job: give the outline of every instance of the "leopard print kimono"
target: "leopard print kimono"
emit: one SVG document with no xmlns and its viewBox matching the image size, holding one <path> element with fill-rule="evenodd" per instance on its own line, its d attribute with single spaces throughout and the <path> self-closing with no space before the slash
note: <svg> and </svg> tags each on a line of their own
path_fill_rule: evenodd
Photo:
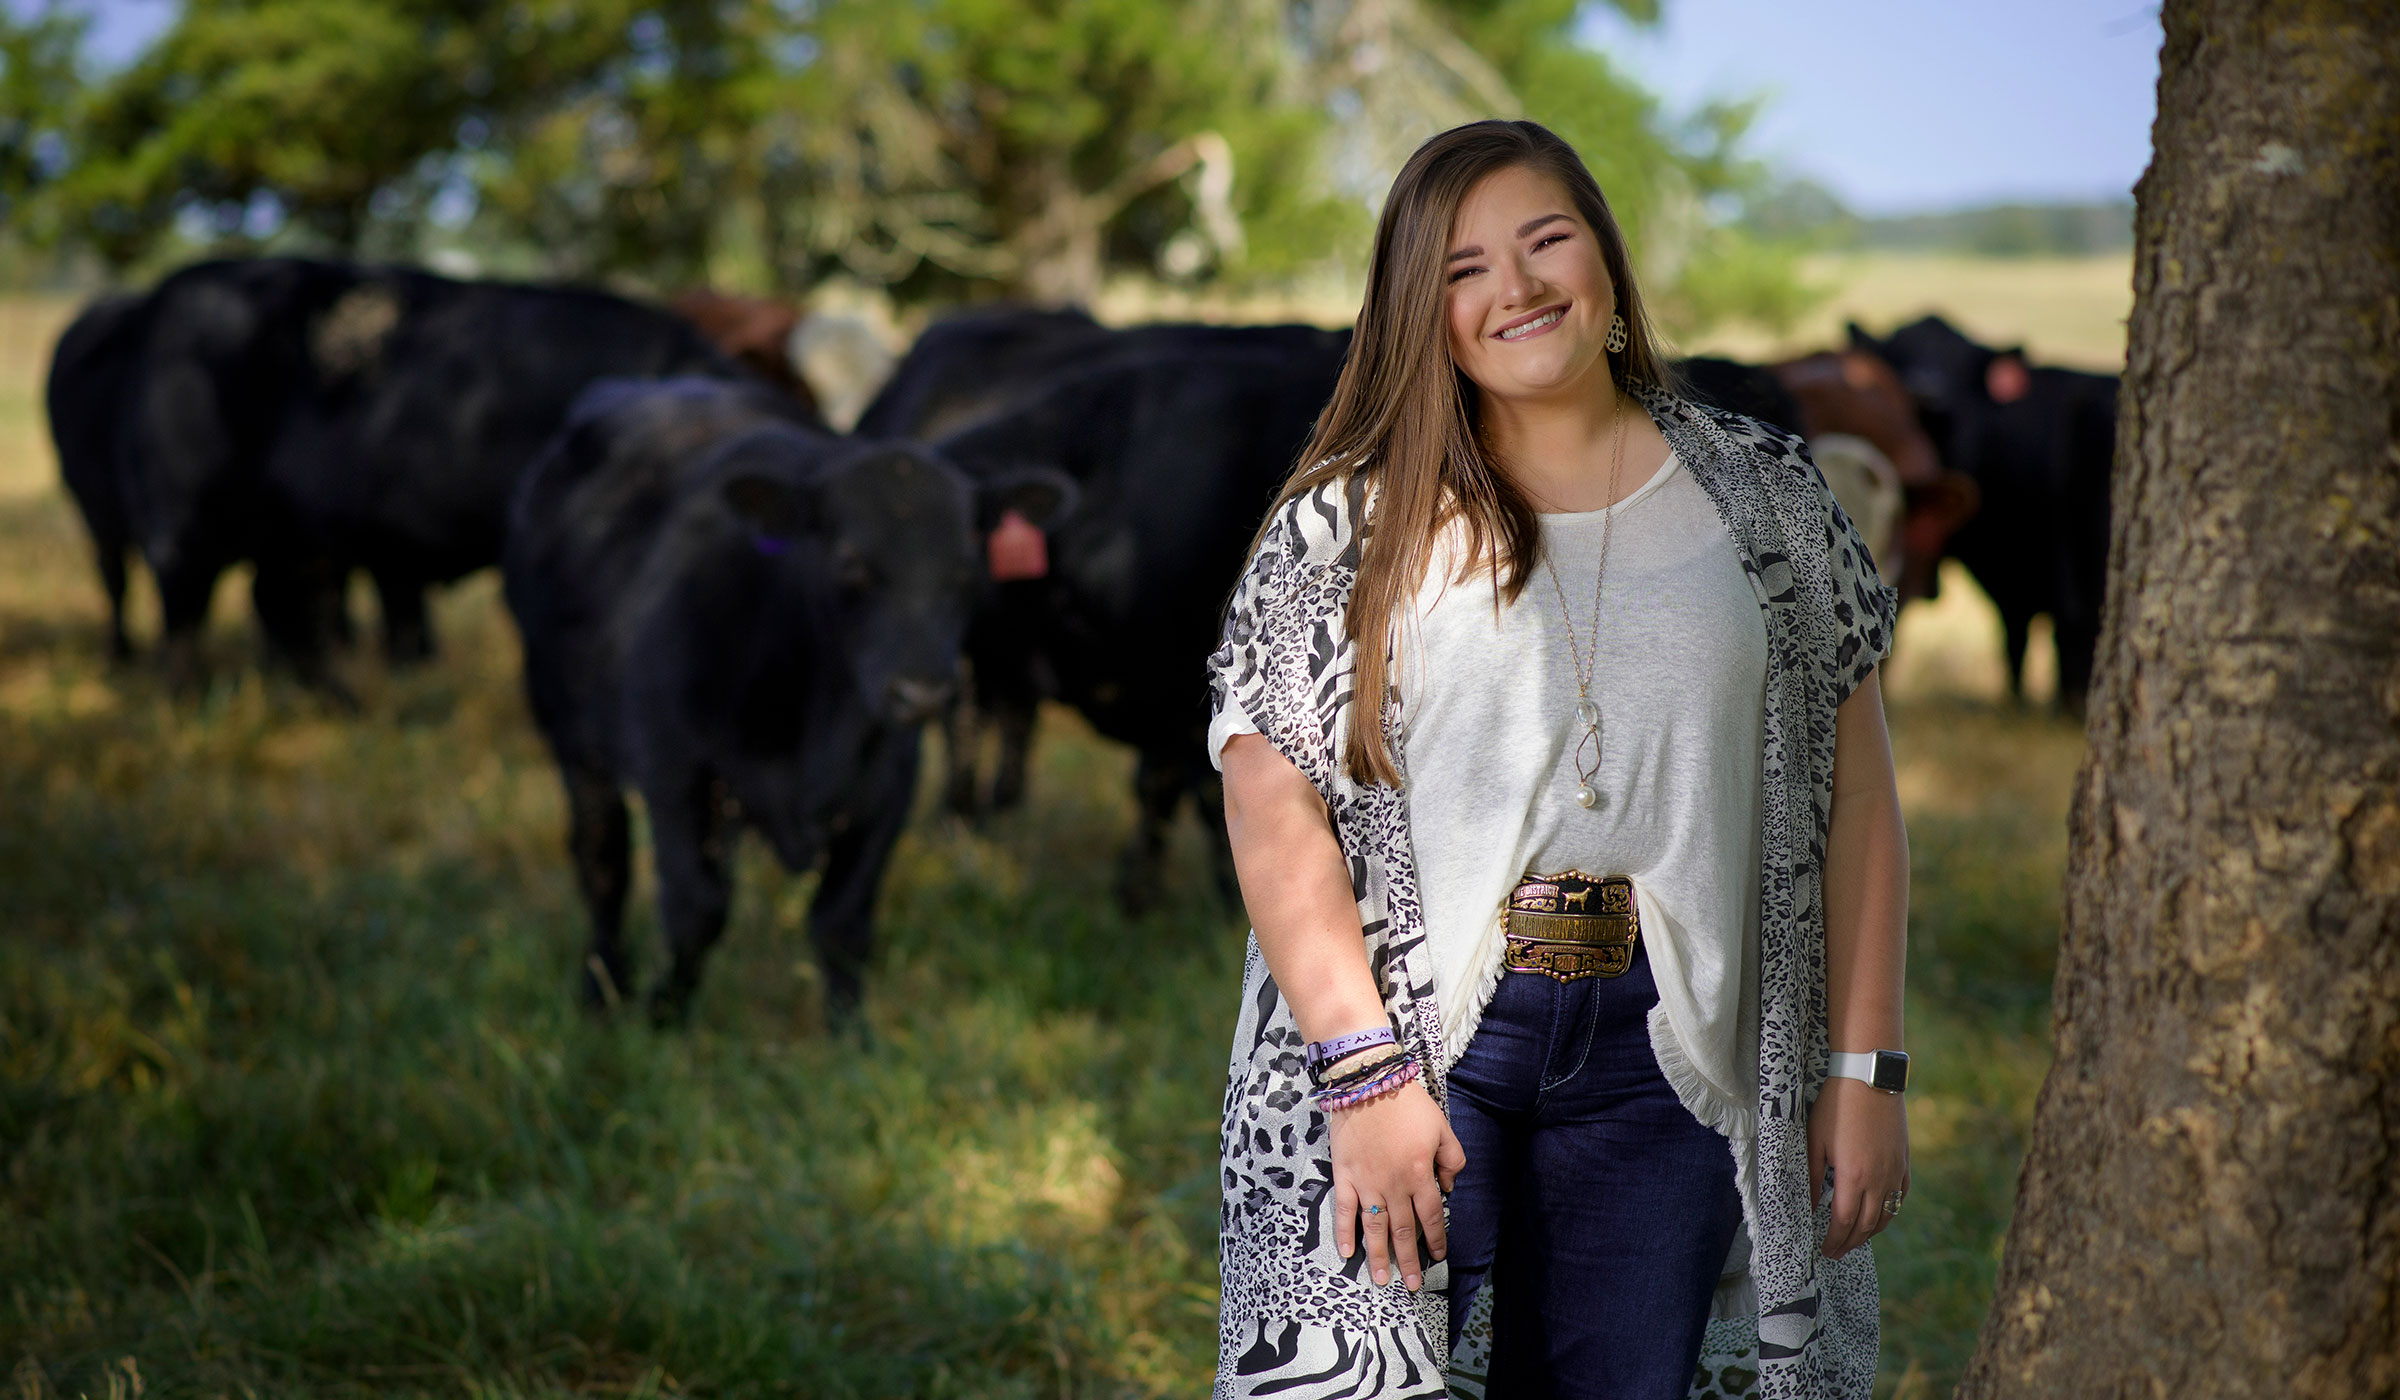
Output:
<svg viewBox="0 0 2400 1400">
<path fill-rule="evenodd" d="M 1816 1250 L 1826 1224 L 1807 1182 L 1806 1115 L 1828 1071 L 1821 881 L 1829 822 L 1836 708 L 1888 653 L 1897 602 L 1798 439 L 1750 419 L 1643 390 L 1644 403 L 1727 527 L 1764 613 L 1768 640 L 1762 818 L 1760 1122 L 1752 1160 L 1740 1163 L 1751 1246 L 1749 1287 L 1719 1291 L 1757 1304 L 1711 1321 L 1692 1396 L 1755 1395 L 1781 1400 L 1866 1400 L 1879 1350 L 1875 1265 L 1867 1248 L 1827 1261 Z M 1434 1265 L 1420 1294 L 1371 1282 L 1363 1253 L 1345 1262 L 1333 1247 L 1328 1119 L 1307 1100 L 1301 1036 L 1252 938 L 1222 1118 L 1222 1292 L 1217 1396 L 1309 1399 L 1481 1395 L 1479 1351 L 1489 1332 L 1480 1305 L 1455 1358 L 1447 1356 L 1447 1269 Z M 1402 793 L 1353 781 L 1337 763 L 1354 695 L 1344 612 L 1357 571 L 1367 482 L 1356 475 L 1291 500 L 1275 516 L 1238 584 L 1210 665 L 1215 709 L 1236 705 L 1321 792 L 1349 863 L 1372 966 L 1392 1022 L 1425 1065 L 1436 1102 L 1447 1102 L 1441 1038 Z M 1396 707 L 1385 706 L 1385 726 L 1397 756 Z"/>
</svg>

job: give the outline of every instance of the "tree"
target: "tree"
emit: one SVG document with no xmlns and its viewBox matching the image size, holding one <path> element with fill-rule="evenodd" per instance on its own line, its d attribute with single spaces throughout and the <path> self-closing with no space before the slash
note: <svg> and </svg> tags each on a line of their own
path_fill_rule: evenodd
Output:
<svg viewBox="0 0 2400 1400">
<path fill-rule="evenodd" d="M 1992 1309 L 1961 1397 L 2392 1397 L 2400 1390 L 2400 426 L 2400 37 L 2385 0 L 2167 0 L 2154 160 L 2138 187 L 2136 290 L 2118 448 L 2110 582 L 2087 756 L 2074 801 L 2055 1015 L 2056 1060 L 2041 1097 Z"/>
<path fill-rule="evenodd" d="M 8 7 L 0 3 L 0 229 L 13 229 L 35 195 L 64 172 L 68 156 L 66 133 L 74 119 L 74 108 L 81 89 L 78 57 L 87 22 L 54 4 L 21 19 Z"/>
<path fill-rule="evenodd" d="M 418 211 L 417 186 L 441 181 L 466 132 L 508 129 L 595 91 L 629 89 L 644 57 L 628 39 L 637 14 L 660 9 L 626 0 L 525 0 L 500 6 L 473 0 L 188 0 L 173 27 L 148 53 L 95 90 L 77 137 L 75 166 L 62 185 L 67 221 L 114 263 L 134 262 L 183 227 L 256 242 L 290 226 L 319 244 L 354 253 L 375 224 L 407 223 Z M 694 3 L 663 8 L 670 17 L 714 7 Z"/>
<path fill-rule="evenodd" d="M 1320 214 L 1330 197 L 1308 192 L 1304 152 L 1319 124 L 1290 85 L 1281 4 L 1250 0 L 924 0 L 909 6 L 854 0 L 799 10 L 778 50 L 790 75 L 774 131 L 775 165 L 791 173 L 768 200 L 780 241 L 846 271 L 908 290 L 958 293 L 979 283 L 1041 303 L 1088 301 L 1110 264 L 1151 268 L 1180 261 L 1186 273 L 1240 257 L 1243 214 Z"/>
<path fill-rule="evenodd" d="M 1723 107 L 1682 128 L 1573 33 L 1585 0 L 514 0 L 189 0 L 156 49 L 88 94 L 49 206 L 54 224 L 121 267 L 188 255 L 196 245 L 412 257 L 446 244 L 513 272 L 670 286 L 702 279 L 791 294 L 839 272 L 920 301 L 1004 295 L 1051 303 L 1088 301 L 1112 270 L 1183 280 L 1283 278 L 1317 263 L 1357 267 L 1370 207 L 1417 140 L 1475 116 L 1532 114 L 1590 153 L 1631 234 L 1649 233 L 1648 286 L 1681 330 L 1724 311 L 1785 311 L 1797 284 L 1788 261 L 1703 214 L 1703 202 L 1757 183 L 1734 149 L 1746 117 Z M 1655 19 L 1658 0 L 1604 0 L 1637 20 Z"/>
</svg>

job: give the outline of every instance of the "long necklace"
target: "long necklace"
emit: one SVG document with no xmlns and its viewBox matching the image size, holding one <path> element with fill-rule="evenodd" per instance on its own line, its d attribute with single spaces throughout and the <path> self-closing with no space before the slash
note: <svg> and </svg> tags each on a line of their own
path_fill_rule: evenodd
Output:
<svg viewBox="0 0 2400 1400">
<path fill-rule="evenodd" d="M 1589 691 L 1596 672 L 1602 597 L 1624 447 L 1625 417 L 1620 393 L 1616 405 L 1616 423 L 1606 511 L 1603 520 L 1589 647 L 1580 646 L 1577 631 L 1552 559 L 1552 551 L 1545 546 L 1542 557 L 1557 598 L 1574 663 L 1577 695 L 1575 714 L 1582 731 L 1573 754 L 1579 783 L 1574 795 L 1579 806 L 1589 810 L 1599 803 L 1597 780 L 1601 756 L 1600 709 Z"/>
</svg>

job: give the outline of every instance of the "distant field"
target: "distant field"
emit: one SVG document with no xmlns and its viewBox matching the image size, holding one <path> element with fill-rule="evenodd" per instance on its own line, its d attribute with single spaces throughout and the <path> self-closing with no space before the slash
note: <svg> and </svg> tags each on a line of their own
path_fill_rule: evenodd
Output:
<svg viewBox="0 0 2400 1400">
<path fill-rule="evenodd" d="M 2112 254 L 2074 258 L 1989 258 L 1885 253 L 1811 259 L 1806 274 L 1812 283 L 1830 290 L 1825 302 L 1786 333 L 1732 326 L 1690 338 L 1689 350 L 1762 360 L 1842 343 L 1844 321 L 1856 320 L 1875 335 L 1929 312 L 1939 312 L 1975 338 L 1994 345 L 2024 345 L 2037 360 L 2114 374 L 2123 368 L 2126 324 L 2132 301 L 2130 254 Z"/>
<path fill-rule="evenodd" d="M 38 494 L 55 486 L 56 472 L 40 400 L 53 344 L 74 313 L 77 303 L 63 298 L 0 298 L 0 499 Z"/>
<path fill-rule="evenodd" d="M 35 401 L 63 305 L 0 304 L 0 1145 L 0 1350 L 18 1396 L 255 1395 L 1186 1396 L 1204 1391 L 1214 1343 L 1215 1124 L 1240 968 L 1242 920 L 1213 902 L 1196 820 L 1177 832 L 1166 913 L 1129 922 L 1107 900 L 1111 854 L 1131 824 L 1128 756 L 1061 711 L 1045 716 L 1030 811 L 980 832 L 919 809 L 878 911 L 883 955 L 870 983 L 871 1050 L 825 1038 L 801 922 L 812 880 L 786 877 L 754 843 L 743 851 L 735 915 L 686 1035 L 591 1022 L 569 1003 L 582 922 L 565 861 L 557 784 L 518 694 L 516 640 L 487 575 L 439 599 L 444 659 L 415 676 L 352 663 L 364 712 L 347 716 L 249 669 L 249 623 L 229 582 L 207 645 L 222 678 L 198 701 L 171 702 L 144 669 L 109 666 L 81 527 L 56 487 Z M 1907 1214 L 1883 1242 L 1886 1400 L 1947 1395 L 1986 1307 L 2046 1046 L 2066 798 L 2082 743 L 2071 723 L 2001 705 L 1988 604 L 1956 577 L 1939 606 L 1909 613 L 1889 686 L 1913 861 L 1910 991 L 1915 1184 Z M 630 939 L 656 944 L 645 874 Z M 147 586 L 136 587 L 138 631 L 155 629 Z"/>
<path fill-rule="evenodd" d="M 1730 323 L 1695 335 L 1668 331 L 1681 353 L 1712 353 L 1753 360 L 1777 358 L 1844 343 L 1844 322 L 1854 319 L 1877 335 L 1928 312 L 1939 312 L 1974 337 L 1995 345 L 2024 345 L 2038 360 L 2107 373 L 2121 369 L 2131 297 L 2131 254 L 2008 258 L 1881 252 L 1814 257 L 1804 263 L 1804 279 L 1825 294 L 1820 304 L 1786 331 Z M 1147 282 L 1113 285 L 1097 307 L 1103 319 L 1119 322 L 1175 317 L 1230 321 L 1301 320 L 1330 326 L 1350 323 L 1357 310 L 1355 289 L 1228 299 L 1159 288 Z"/>
</svg>

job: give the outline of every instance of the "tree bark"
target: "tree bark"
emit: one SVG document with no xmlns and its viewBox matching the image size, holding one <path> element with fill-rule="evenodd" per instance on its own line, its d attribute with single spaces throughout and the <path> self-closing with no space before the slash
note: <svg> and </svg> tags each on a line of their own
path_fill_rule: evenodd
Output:
<svg viewBox="0 0 2400 1400">
<path fill-rule="evenodd" d="M 2117 449 L 2110 583 L 2086 760 L 2075 796 L 2054 1021 L 2056 1060 L 2040 1099 L 1993 1306 L 1960 1397 L 2343 1397 L 2400 1395 L 2400 20 L 2386 0 L 2167 0 L 2154 160 L 2137 189 L 2136 295 Z"/>
</svg>

